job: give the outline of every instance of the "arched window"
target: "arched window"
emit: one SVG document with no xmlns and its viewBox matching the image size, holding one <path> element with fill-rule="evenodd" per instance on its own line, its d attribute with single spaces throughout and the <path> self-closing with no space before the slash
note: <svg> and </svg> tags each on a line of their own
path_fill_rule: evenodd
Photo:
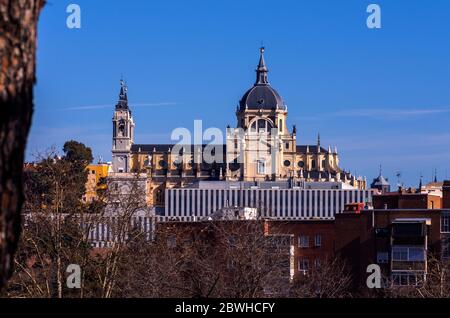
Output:
<svg viewBox="0 0 450 318">
<path fill-rule="evenodd" d="M 156 204 L 160 205 L 161 204 L 163 203 L 164 199 L 163 195 L 163 191 L 160 189 L 159 188 L 156 192 L 156 199 L 155 197 Z"/>
<path fill-rule="evenodd" d="M 257 173 L 260 174 L 265 174 L 266 172 L 266 168 L 265 161 L 263 160 L 258 160 L 257 163 Z"/>
<path fill-rule="evenodd" d="M 250 127 L 250 132 L 256 133 L 254 132 L 263 133 L 270 133 L 272 128 L 272 126 L 270 122 L 264 119 L 258 119 L 253 122 Z"/>
<path fill-rule="evenodd" d="M 262 133 L 267 132 L 267 122 L 265 120 L 261 119 L 260 118 L 257 122 L 258 131 L 259 133 L 264 132 Z"/>
<path fill-rule="evenodd" d="M 166 168 L 167 166 L 167 164 L 165 160 L 161 160 L 160 159 L 159 164 L 161 168 Z"/>
</svg>

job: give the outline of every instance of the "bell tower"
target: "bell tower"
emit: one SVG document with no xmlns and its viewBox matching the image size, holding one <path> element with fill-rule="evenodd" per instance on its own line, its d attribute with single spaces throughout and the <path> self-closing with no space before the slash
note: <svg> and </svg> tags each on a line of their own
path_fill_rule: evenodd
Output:
<svg viewBox="0 0 450 318">
<path fill-rule="evenodd" d="M 134 123 L 131 112 L 128 105 L 127 91 L 127 87 L 122 79 L 120 82 L 120 90 L 119 99 L 115 107 L 114 115 L 112 119 L 113 127 L 113 135 L 112 156 L 113 172 L 118 173 L 126 173 L 130 172 L 131 166 L 131 147 L 134 141 Z"/>
</svg>

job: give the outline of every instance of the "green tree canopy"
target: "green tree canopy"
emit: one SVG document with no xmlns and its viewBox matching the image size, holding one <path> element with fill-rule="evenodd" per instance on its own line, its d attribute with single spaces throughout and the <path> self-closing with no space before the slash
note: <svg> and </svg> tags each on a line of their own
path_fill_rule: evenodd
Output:
<svg viewBox="0 0 450 318">
<path fill-rule="evenodd" d="M 65 155 L 62 159 L 75 163 L 79 163 L 85 166 L 93 162 L 93 157 L 91 148 L 87 147 L 82 143 L 72 140 L 65 142 L 63 147 L 63 151 Z"/>
</svg>

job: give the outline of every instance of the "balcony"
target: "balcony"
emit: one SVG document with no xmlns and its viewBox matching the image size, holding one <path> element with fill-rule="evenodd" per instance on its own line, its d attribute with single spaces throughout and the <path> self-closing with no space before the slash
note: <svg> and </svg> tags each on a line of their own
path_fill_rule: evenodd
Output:
<svg viewBox="0 0 450 318">
<path fill-rule="evenodd" d="M 392 281 L 392 285 L 398 287 L 417 286 L 422 284 L 426 279 L 426 274 L 423 272 L 418 272 L 414 273 L 408 272 L 394 272 L 391 276 Z"/>
<path fill-rule="evenodd" d="M 427 226 L 428 220 L 424 219 L 400 219 L 392 223 L 392 245 L 404 245 L 423 246 L 426 244 L 427 230 Z"/>
<path fill-rule="evenodd" d="M 407 272 L 412 271 L 426 271 L 427 264 L 426 261 L 426 248 L 423 246 L 392 246 L 391 259 L 391 271 L 403 271 Z"/>
</svg>

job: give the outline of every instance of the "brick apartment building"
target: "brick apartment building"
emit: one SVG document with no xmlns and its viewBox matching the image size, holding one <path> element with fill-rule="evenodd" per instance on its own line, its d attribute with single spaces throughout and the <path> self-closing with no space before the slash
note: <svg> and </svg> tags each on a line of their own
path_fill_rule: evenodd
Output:
<svg viewBox="0 0 450 318">
<path fill-rule="evenodd" d="M 379 264 L 383 271 L 387 276 L 391 274 L 391 266 L 395 267 L 398 274 L 395 278 L 402 275 L 401 268 L 398 267 L 399 263 L 392 263 L 392 252 L 403 251 L 401 248 L 411 243 L 415 246 L 420 245 L 424 254 L 442 255 L 448 257 L 450 253 L 444 247 L 450 244 L 448 237 L 449 227 L 448 215 L 450 215 L 450 181 L 442 198 L 435 195 L 416 193 L 410 190 L 391 192 L 373 196 L 373 209 L 368 209 L 363 203 L 347 204 L 344 213 L 337 214 L 334 220 L 298 220 L 292 221 L 266 220 L 266 233 L 288 234 L 293 237 L 294 277 L 305 274 L 314 266 L 318 266 L 328 259 L 338 255 L 352 266 L 352 272 L 356 278 L 355 285 L 365 285 L 366 275 L 366 269 L 369 264 Z M 402 234 L 402 230 L 408 231 L 408 227 L 412 231 L 416 228 L 416 234 Z M 449 210 L 441 209 L 444 201 Z M 416 250 L 407 248 L 407 252 Z"/>
<path fill-rule="evenodd" d="M 369 264 L 378 264 L 385 276 L 390 278 L 394 284 L 403 285 L 415 284 L 414 281 L 426 273 L 426 264 L 427 256 L 431 253 L 438 257 L 448 257 L 448 251 L 444 249 L 445 245 L 441 243 L 446 241 L 449 234 L 448 221 L 450 210 L 410 209 L 387 209 L 362 210 L 361 213 L 345 212 L 336 217 L 335 226 L 335 251 L 352 265 L 352 271 L 357 279 L 356 284 L 364 287 L 367 276 L 366 269 Z M 447 227 L 443 226 L 447 221 Z"/>
<path fill-rule="evenodd" d="M 302 274 L 306 274 L 312 267 L 320 266 L 334 255 L 335 226 L 333 220 L 308 220 L 282 221 L 268 220 L 265 222 L 266 232 L 270 234 L 287 234 L 293 236 L 293 269 L 294 277 L 298 277 Z"/>
<path fill-rule="evenodd" d="M 351 268 L 354 278 L 355 289 L 364 288 L 367 276 L 366 269 L 369 264 L 379 264 L 384 275 L 398 285 L 411 285 L 425 275 L 427 267 L 427 256 L 431 253 L 439 257 L 450 257 L 450 252 L 446 247 L 450 241 L 450 181 L 444 184 L 443 198 L 434 195 L 417 193 L 408 190 L 381 194 L 373 196 L 373 208 L 369 208 L 363 203 L 348 204 L 343 212 L 336 215 L 334 220 L 313 219 L 301 220 L 276 220 L 266 219 L 262 221 L 266 235 L 283 235 L 290 238 L 289 275 L 291 279 L 308 274 L 309 270 L 336 256 L 342 257 Z M 208 221 L 203 222 L 166 222 L 164 226 L 172 226 L 191 228 L 202 228 Z M 224 224 L 236 224 L 244 221 L 220 221 Z"/>
<path fill-rule="evenodd" d="M 407 192 L 389 193 L 373 197 L 374 209 L 368 209 L 359 211 L 347 210 L 335 217 L 335 253 L 346 259 L 348 264 L 351 264 L 355 279 L 354 285 L 364 289 L 367 276 L 366 270 L 368 265 L 373 264 L 379 265 L 385 278 L 388 278 L 388 283 L 396 286 L 415 285 L 426 278 L 428 258 L 432 255 L 439 259 L 450 259 L 450 253 L 449 246 L 450 240 L 450 182 L 444 182 L 442 199 L 437 196 Z"/>
<path fill-rule="evenodd" d="M 287 296 L 289 292 L 289 285 L 294 276 L 293 261 L 293 235 L 282 233 L 266 233 L 265 221 L 255 220 L 209 220 L 211 221 L 187 222 L 162 222 L 156 224 L 155 233 L 155 240 L 159 241 L 170 249 L 179 249 L 182 255 L 181 259 L 188 259 L 188 254 L 204 255 L 200 263 L 220 274 L 222 284 L 247 284 L 243 281 L 234 281 L 243 275 L 252 282 L 261 280 L 263 286 L 259 295 L 270 296 Z"/>
<path fill-rule="evenodd" d="M 442 199 L 440 196 L 431 194 L 423 193 L 418 193 L 410 189 L 406 190 L 403 189 L 396 192 L 390 192 L 377 195 L 374 195 L 372 199 L 373 207 L 375 209 L 440 209 L 442 206 Z"/>
</svg>

